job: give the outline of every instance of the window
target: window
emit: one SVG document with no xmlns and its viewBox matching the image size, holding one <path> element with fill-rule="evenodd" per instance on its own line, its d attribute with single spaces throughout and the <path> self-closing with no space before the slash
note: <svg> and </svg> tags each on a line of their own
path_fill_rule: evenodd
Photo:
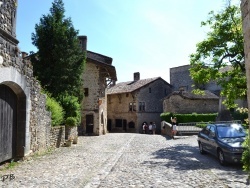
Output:
<svg viewBox="0 0 250 188">
<path fill-rule="evenodd" d="M 132 103 L 131 101 L 129 104 L 129 111 L 136 111 L 136 103 L 134 102 Z"/>
<path fill-rule="evenodd" d="M 139 102 L 139 111 L 145 111 L 145 102 Z"/>
<path fill-rule="evenodd" d="M 89 95 L 89 91 L 88 88 L 84 88 L 84 95 L 87 97 Z"/>
<path fill-rule="evenodd" d="M 136 103 L 134 101 L 133 106 L 133 111 L 136 111 Z"/>
<path fill-rule="evenodd" d="M 149 93 L 151 93 L 151 88 L 149 88 Z"/>
<path fill-rule="evenodd" d="M 129 111 L 132 111 L 133 109 L 132 103 L 130 101 L 129 106 Z"/>
</svg>

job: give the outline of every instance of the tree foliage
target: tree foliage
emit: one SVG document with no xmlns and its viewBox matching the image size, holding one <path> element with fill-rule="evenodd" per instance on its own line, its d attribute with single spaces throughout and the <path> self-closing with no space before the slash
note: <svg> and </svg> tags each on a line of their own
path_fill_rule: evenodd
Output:
<svg viewBox="0 0 250 188">
<path fill-rule="evenodd" d="M 56 98 L 63 93 L 67 92 L 70 95 L 78 97 L 79 102 L 81 101 L 83 96 L 81 91 L 82 85 L 82 75 L 84 67 L 85 56 L 81 49 L 79 45 L 78 36 L 78 31 L 74 29 L 72 22 L 70 18 L 65 18 L 64 12 L 65 14 L 64 4 L 62 0 L 54 0 L 50 9 L 50 14 L 44 15 L 40 18 L 40 23 L 35 25 L 35 33 L 32 33 L 32 43 L 37 47 L 38 51 L 36 55 L 32 59 L 34 70 L 34 75 L 40 80 L 42 87 L 53 95 L 51 96 Z"/>
<path fill-rule="evenodd" d="M 209 14 L 209 17 L 207 21 L 201 22 L 201 26 L 205 26 L 209 28 L 206 39 L 200 42 L 196 46 L 196 52 L 190 55 L 190 74 L 194 82 L 194 92 L 200 92 L 204 85 L 213 81 L 221 87 L 221 96 L 225 96 L 224 104 L 229 108 L 236 107 L 235 100 L 247 97 L 246 96 L 246 77 L 244 59 L 243 39 L 242 24 L 240 8 L 231 4 L 221 12 L 216 14 L 212 10 Z"/>
</svg>

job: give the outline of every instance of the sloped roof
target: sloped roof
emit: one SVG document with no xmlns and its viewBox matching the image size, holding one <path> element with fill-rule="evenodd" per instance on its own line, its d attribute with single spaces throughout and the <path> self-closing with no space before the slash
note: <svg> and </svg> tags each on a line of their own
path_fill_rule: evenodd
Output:
<svg viewBox="0 0 250 188">
<path fill-rule="evenodd" d="M 211 92 L 207 90 L 205 90 L 204 93 L 204 95 L 200 94 L 200 95 L 193 94 L 192 92 L 184 91 L 175 91 L 170 94 L 166 97 L 164 98 L 167 99 L 174 95 L 180 95 L 182 98 L 194 100 L 203 99 L 219 99 L 219 97 Z"/>
<path fill-rule="evenodd" d="M 132 81 L 124 82 L 119 83 L 107 89 L 107 94 L 114 94 L 125 93 L 129 93 L 141 88 L 159 79 L 163 80 L 164 82 L 168 84 L 167 82 L 160 77 L 156 77 L 152 78 L 142 79 L 136 81 Z"/>
<path fill-rule="evenodd" d="M 106 69 L 106 70 L 109 74 L 112 79 L 112 80 L 117 81 L 116 69 L 115 68 L 112 64 L 112 58 L 93 52 L 89 51 L 87 51 L 87 61 L 90 61 L 101 66 L 102 68 Z"/>
<path fill-rule="evenodd" d="M 112 58 L 111 58 L 107 56 L 105 56 L 101 54 L 96 53 L 91 51 L 87 51 L 87 58 L 93 60 L 98 61 L 96 62 L 100 62 L 111 65 L 112 63 Z"/>
</svg>

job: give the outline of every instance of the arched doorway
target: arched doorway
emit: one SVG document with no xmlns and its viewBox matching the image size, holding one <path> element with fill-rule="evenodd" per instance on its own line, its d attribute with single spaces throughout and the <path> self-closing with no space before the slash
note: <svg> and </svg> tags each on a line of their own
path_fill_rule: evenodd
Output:
<svg viewBox="0 0 250 188">
<path fill-rule="evenodd" d="M 17 140 L 17 97 L 15 93 L 8 86 L 4 85 L 0 85 L 0 162 L 2 162 L 10 159 L 15 158 L 17 145 L 16 146 Z"/>
</svg>

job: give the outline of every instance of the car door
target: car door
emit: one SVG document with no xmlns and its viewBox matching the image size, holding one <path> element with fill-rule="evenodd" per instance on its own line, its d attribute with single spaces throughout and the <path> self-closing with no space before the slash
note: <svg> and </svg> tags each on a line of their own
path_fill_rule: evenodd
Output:
<svg viewBox="0 0 250 188">
<path fill-rule="evenodd" d="M 216 146 L 217 148 L 216 139 L 215 130 L 215 126 L 211 125 L 213 126 L 210 126 L 209 133 L 207 139 L 208 137 L 207 142 L 207 150 L 211 153 L 215 155 L 216 155 Z"/>
<path fill-rule="evenodd" d="M 208 137 L 210 130 L 210 125 L 206 126 L 200 133 L 200 141 L 203 147 L 203 149 L 208 151 Z"/>
</svg>

